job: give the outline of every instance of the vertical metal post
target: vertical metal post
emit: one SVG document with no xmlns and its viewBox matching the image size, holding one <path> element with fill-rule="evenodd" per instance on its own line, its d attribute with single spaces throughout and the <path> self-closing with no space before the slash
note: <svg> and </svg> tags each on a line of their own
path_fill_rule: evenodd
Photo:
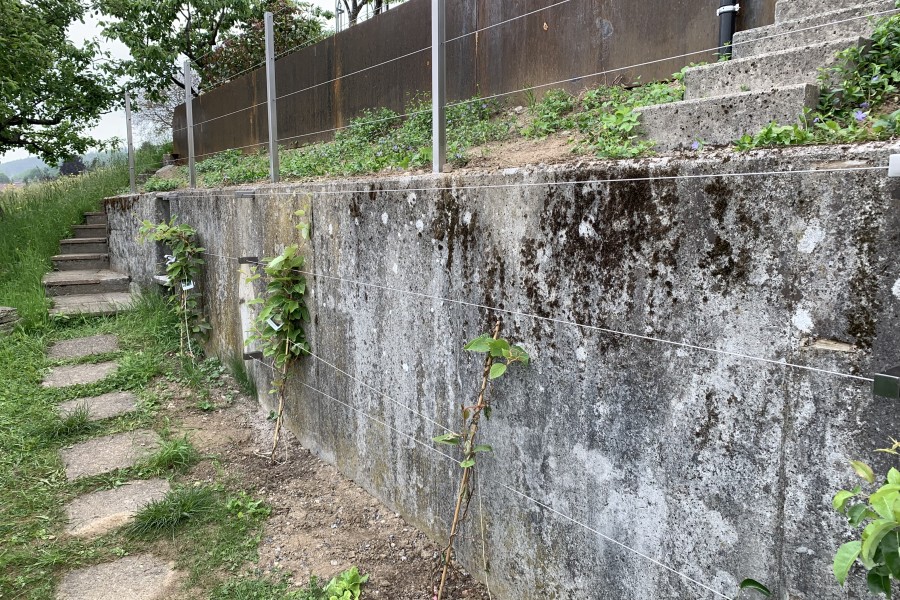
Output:
<svg viewBox="0 0 900 600">
<path fill-rule="evenodd" d="M 277 111 L 275 71 L 274 26 L 274 20 L 273 13 L 267 11 L 264 16 L 265 20 L 265 39 L 267 92 L 270 176 L 272 183 L 279 182 L 279 173 L 280 169 L 277 124 Z"/>
<path fill-rule="evenodd" d="M 193 106 L 192 81 L 192 73 L 189 59 L 184 60 L 184 77 L 185 97 L 187 128 L 188 159 L 189 175 L 189 184 L 191 188 L 196 188 L 196 182 L 195 154 L 194 137 Z"/>
<path fill-rule="evenodd" d="M 446 0 L 432 0 L 432 101 L 433 123 L 433 173 L 442 173 L 446 160 L 446 61 L 445 42 L 446 38 L 445 11 Z"/>
<path fill-rule="evenodd" d="M 130 190 L 132 194 L 136 194 L 135 161 L 132 130 L 132 120 L 130 95 L 128 91 L 125 91 L 126 134 L 128 159 Z"/>
</svg>

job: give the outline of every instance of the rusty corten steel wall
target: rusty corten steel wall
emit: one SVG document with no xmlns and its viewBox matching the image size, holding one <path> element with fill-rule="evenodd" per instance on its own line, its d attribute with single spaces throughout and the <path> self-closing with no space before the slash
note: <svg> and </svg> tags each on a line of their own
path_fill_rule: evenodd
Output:
<svg viewBox="0 0 900 600">
<path fill-rule="evenodd" d="M 559 2 L 555 0 L 457 0 L 448 3 L 448 100 L 453 101 L 531 88 L 540 96 L 546 84 L 579 77 L 572 83 L 552 85 L 576 91 L 595 85 L 664 79 L 688 63 L 715 60 L 713 53 L 694 53 L 716 47 L 718 36 L 717 0 L 573 0 L 459 39 L 454 38 Z M 366 108 L 387 107 L 402 113 L 410 99 L 430 89 L 430 0 L 412 0 L 276 62 L 280 142 L 289 147 L 332 137 L 334 128 L 341 128 Z M 195 151 L 198 158 L 230 148 L 258 151 L 268 142 L 264 68 L 260 68 L 195 99 Z M 738 27 L 744 30 L 773 22 L 775 0 L 743 0 Z M 186 157 L 185 109 L 178 106 L 173 117 L 175 153 Z M 381 64 L 402 55 L 402 60 Z"/>
</svg>

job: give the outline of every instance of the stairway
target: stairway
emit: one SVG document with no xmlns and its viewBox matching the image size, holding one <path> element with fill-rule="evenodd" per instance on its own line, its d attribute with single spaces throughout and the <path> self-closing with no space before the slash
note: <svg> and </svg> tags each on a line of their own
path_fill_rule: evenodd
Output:
<svg viewBox="0 0 900 600">
<path fill-rule="evenodd" d="M 43 280 L 46 293 L 52 298 L 53 306 L 50 311 L 50 315 L 85 315 L 92 316 L 113 314 L 131 305 L 130 277 L 110 270 L 109 265 L 107 221 L 105 212 L 86 213 L 86 224 L 73 226 L 74 237 L 60 241 L 60 253 L 52 258 L 54 271 L 46 274 Z"/>
<path fill-rule="evenodd" d="M 773 121 L 783 124 L 795 123 L 805 111 L 817 108 L 819 97 L 817 78 L 819 69 L 837 64 L 836 53 L 852 46 L 865 44 L 874 27 L 872 18 L 858 18 L 895 9 L 894 0 L 777 0 L 775 25 L 735 33 L 732 60 L 687 69 L 685 73 L 685 96 L 684 101 L 639 109 L 643 133 L 657 144 L 658 151 L 687 150 L 695 141 L 707 145 L 725 145 L 733 142 L 746 133 L 754 134 Z"/>
</svg>

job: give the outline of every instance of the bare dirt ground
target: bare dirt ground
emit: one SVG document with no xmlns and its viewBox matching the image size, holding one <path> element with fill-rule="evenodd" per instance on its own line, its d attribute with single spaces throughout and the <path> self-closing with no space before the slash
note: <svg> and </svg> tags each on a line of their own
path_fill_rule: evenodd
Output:
<svg viewBox="0 0 900 600">
<path fill-rule="evenodd" d="M 363 598 L 394 600 L 431 600 L 440 572 L 440 549 L 420 532 L 353 482 L 306 450 L 287 431 L 280 442 L 277 464 L 271 466 L 268 457 L 272 442 L 273 424 L 256 402 L 238 393 L 230 377 L 225 375 L 221 387 L 214 388 L 210 402 L 221 408 L 203 412 L 188 390 L 168 382 L 170 403 L 164 407 L 201 453 L 218 456 L 220 468 L 209 459 L 196 466 L 190 474 L 191 479 L 210 482 L 233 477 L 254 496 L 265 500 L 272 510 L 259 549 L 258 569 L 265 574 L 288 574 L 292 583 L 303 587 L 312 575 L 326 580 L 353 565 L 371 578 L 364 588 Z M 449 600 L 462 598 L 480 600 L 489 598 L 483 586 L 462 570 L 454 568 L 444 595 Z"/>
</svg>

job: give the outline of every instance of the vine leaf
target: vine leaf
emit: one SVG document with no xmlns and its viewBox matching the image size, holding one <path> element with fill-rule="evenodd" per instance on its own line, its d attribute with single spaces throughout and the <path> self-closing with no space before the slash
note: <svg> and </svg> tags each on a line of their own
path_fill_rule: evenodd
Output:
<svg viewBox="0 0 900 600">
<path fill-rule="evenodd" d="M 835 556 L 833 564 L 833 572 L 839 584 L 843 585 L 846 580 L 850 569 L 860 554 L 862 545 L 861 541 L 856 540 L 845 543 L 839 549 Z"/>
<path fill-rule="evenodd" d="M 504 374 L 507 369 L 507 365 L 504 363 L 496 363 L 491 366 L 489 375 L 489 379 L 493 380 L 498 378 Z"/>
<path fill-rule="evenodd" d="M 866 464 L 860 461 L 852 460 L 850 463 L 855 472 L 866 481 L 872 485 L 875 481 L 875 475 L 871 468 Z"/>
</svg>

